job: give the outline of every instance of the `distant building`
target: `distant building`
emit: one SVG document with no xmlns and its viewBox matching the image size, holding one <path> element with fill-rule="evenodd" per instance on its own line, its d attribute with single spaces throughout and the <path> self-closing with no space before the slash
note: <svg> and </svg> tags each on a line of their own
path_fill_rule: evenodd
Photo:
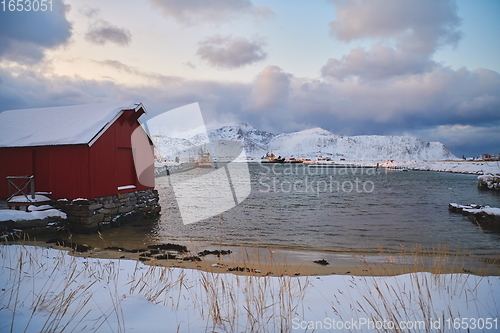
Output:
<svg viewBox="0 0 500 333">
<path fill-rule="evenodd" d="M 488 160 L 492 161 L 496 161 L 500 160 L 500 154 L 481 154 L 481 159 L 484 160 L 488 161 Z"/>
<path fill-rule="evenodd" d="M 154 171 L 153 166 L 142 176 L 141 183 L 137 178 L 134 163 L 131 139 L 133 131 L 141 125 L 138 118 L 147 111 L 141 103 L 121 102 L 115 103 L 93 104 L 18 110 L 4 111 L 0 115 L 0 199 L 5 200 L 8 195 L 7 176 L 27 176 L 34 175 L 35 188 L 36 192 L 50 192 L 53 199 L 69 199 L 84 198 L 89 199 L 123 193 L 150 189 L 154 188 Z M 142 129 L 144 139 L 151 150 L 152 159 L 153 144 L 146 132 Z"/>
</svg>

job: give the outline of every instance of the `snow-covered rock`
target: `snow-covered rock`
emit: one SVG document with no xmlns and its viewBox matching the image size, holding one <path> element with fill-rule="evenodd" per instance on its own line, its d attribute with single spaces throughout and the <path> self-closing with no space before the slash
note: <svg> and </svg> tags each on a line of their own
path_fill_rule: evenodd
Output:
<svg viewBox="0 0 500 333">
<path fill-rule="evenodd" d="M 478 187 L 480 188 L 487 189 L 500 190 L 500 175 L 495 175 L 490 174 L 486 175 L 478 176 Z"/>
<path fill-rule="evenodd" d="M 475 222 L 484 225 L 494 228 L 494 230 L 500 230 L 500 208 L 487 206 L 482 206 L 473 204 L 465 205 L 460 205 L 456 203 L 449 203 L 449 211 L 456 213 L 460 213 L 467 216 Z"/>
</svg>

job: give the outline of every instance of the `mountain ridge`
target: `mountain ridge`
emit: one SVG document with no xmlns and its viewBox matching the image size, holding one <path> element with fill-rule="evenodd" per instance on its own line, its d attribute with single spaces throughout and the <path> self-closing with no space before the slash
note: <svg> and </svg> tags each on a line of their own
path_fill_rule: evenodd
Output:
<svg viewBox="0 0 500 333">
<path fill-rule="evenodd" d="M 258 160 L 264 155 L 269 152 L 286 157 L 317 159 L 317 157 L 351 160 L 381 161 L 392 160 L 400 161 L 419 160 L 451 160 L 458 159 L 441 142 L 427 142 L 412 136 L 397 136 L 369 135 L 347 136 L 335 134 L 322 128 L 318 127 L 290 133 L 275 134 L 257 129 L 246 123 L 238 122 L 234 123 L 228 123 L 212 127 L 207 130 L 209 140 L 226 140 L 240 142 L 245 149 L 247 159 Z M 172 159 L 172 154 L 176 150 L 182 150 L 195 147 L 197 143 L 173 138 L 163 137 L 155 142 L 162 156 L 167 159 Z"/>
</svg>

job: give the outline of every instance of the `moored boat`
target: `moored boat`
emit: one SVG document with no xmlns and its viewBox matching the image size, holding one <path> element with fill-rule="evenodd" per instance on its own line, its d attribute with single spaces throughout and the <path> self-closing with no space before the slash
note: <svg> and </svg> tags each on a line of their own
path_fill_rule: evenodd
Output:
<svg viewBox="0 0 500 333">
<path fill-rule="evenodd" d="M 285 159 L 285 163 L 293 163 L 291 164 L 303 163 L 303 161 L 302 160 L 298 160 L 294 158 L 290 158 L 286 160 Z"/>
<path fill-rule="evenodd" d="M 265 156 L 261 158 L 261 163 L 284 163 L 286 159 L 280 156 L 276 157 L 276 155 L 271 153 L 272 154 L 267 153 L 266 156 Z"/>
</svg>

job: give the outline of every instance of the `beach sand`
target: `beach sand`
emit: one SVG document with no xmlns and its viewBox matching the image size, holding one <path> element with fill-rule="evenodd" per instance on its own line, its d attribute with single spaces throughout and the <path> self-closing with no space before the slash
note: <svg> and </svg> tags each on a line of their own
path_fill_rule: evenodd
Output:
<svg viewBox="0 0 500 333">
<path fill-rule="evenodd" d="M 464 255 L 454 255 L 447 253 L 436 255 L 424 255 L 417 253 L 385 253 L 365 255 L 360 253 L 333 253 L 249 247 L 227 246 L 219 247 L 207 245 L 202 248 L 192 245 L 187 247 L 189 252 L 185 253 L 169 250 L 158 250 L 139 244 L 121 248 L 113 245 L 111 249 L 103 244 L 98 245 L 91 244 L 87 252 L 78 252 L 70 248 L 43 241 L 24 240 L 10 243 L 47 247 L 69 251 L 73 256 L 109 259 L 136 260 L 152 266 L 175 267 L 190 269 L 197 269 L 209 272 L 261 276 L 316 276 L 333 275 L 378 276 L 390 276 L 414 272 L 449 273 L 467 273 L 483 276 L 500 276 L 500 257 L 479 258 L 474 256 Z M 231 251 L 231 253 L 223 255 L 209 254 L 200 256 L 200 252 L 217 250 Z M 164 259 L 165 255 L 177 257 L 174 259 Z"/>
</svg>

